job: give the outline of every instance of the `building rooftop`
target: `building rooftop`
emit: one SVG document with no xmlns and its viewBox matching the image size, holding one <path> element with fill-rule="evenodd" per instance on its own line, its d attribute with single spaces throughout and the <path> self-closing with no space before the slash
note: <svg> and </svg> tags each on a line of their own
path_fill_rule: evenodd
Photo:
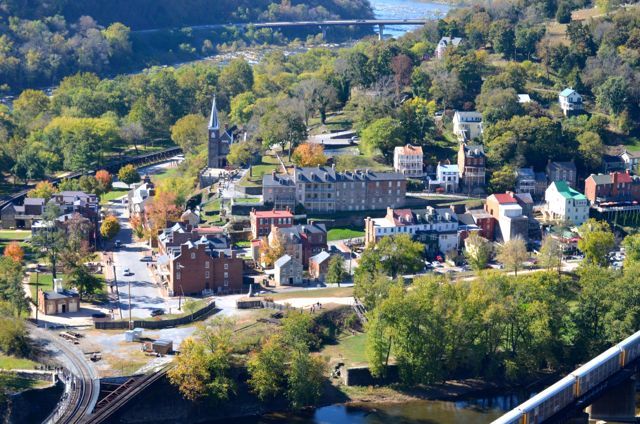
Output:
<svg viewBox="0 0 640 424">
<path fill-rule="evenodd" d="M 486 154 L 484 154 L 484 149 L 482 145 L 463 145 L 465 156 L 471 158 L 482 157 Z"/>
<path fill-rule="evenodd" d="M 312 261 L 318 264 L 320 264 L 324 262 L 329 259 L 331 255 L 326 251 L 323 251 L 310 258 L 310 261 Z"/>
<path fill-rule="evenodd" d="M 292 261 L 292 257 L 288 255 L 284 255 L 278 259 L 274 264 L 275 267 L 281 267 L 285 265 L 289 262 Z"/>
<path fill-rule="evenodd" d="M 552 185 L 555 185 L 557 191 L 564 197 L 568 199 L 581 200 L 586 200 L 586 196 L 574 189 L 569 186 L 567 182 L 563 181 L 557 181 L 552 183 Z"/>
<path fill-rule="evenodd" d="M 459 171 L 458 165 L 456 164 L 438 164 L 438 169 L 440 169 L 443 171 L 441 172 L 454 173 L 458 173 Z"/>
<path fill-rule="evenodd" d="M 578 94 L 577 93 L 574 89 L 570 88 L 565 88 L 560 94 L 560 96 L 564 97 L 568 97 L 574 93 Z"/>
<path fill-rule="evenodd" d="M 293 218 L 293 215 L 290 210 L 280 210 L 260 211 L 256 211 L 255 209 L 251 211 L 251 214 L 257 218 Z"/>
<path fill-rule="evenodd" d="M 423 150 L 421 146 L 414 146 L 410 144 L 406 144 L 405 146 L 399 146 L 395 147 L 394 151 L 397 155 L 398 154 L 409 156 L 418 156 L 422 157 L 423 155 Z"/>
<path fill-rule="evenodd" d="M 56 291 L 43 291 L 45 299 L 52 300 L 63 299 L 70 298 L 79 297 L 79 295 L 76 291 L 66 290 Z"/>
<path fill-rule="evenodd" d="M 547 166 L 549 170 L 559 170 L 563 169 L 568 170 L 575 172 L 576 170 L 576 166 L 574 162 L 572 161 L 552 161 L 554 162 L 549 162 Z"/>
<path fill-rule="evenodd" d="M 529 95 L 530 94 L 518 94 L 518 102 L 522 104 L 523 103 L 529 103 L 532 101 Z"/>
<path fill-rule="evenodd" d="M 458 121 L 463 122 L 471 122 L 478 123 L 482 121 L 482 115 L 480 112 L 474 111 L 456 111 L 454 117 L 454 118 L 457 116 Z"/>
<path fill-rule="evenodd" d="M 515 197 L 508 193 L 496 193 L 498 194 L 493 194 L 489 197 L 493 197 L 500 205 L 515 204 L 517 203 L 517 199 Z"/>
<path fill-rule="evenodd" d="M 457 46 L 461 43 L 462 39 L 463 38 L 457 37 L 442 37 L 440 41 L 439 42 L 440 45 L 448 46 L 449 45 Z"/>
<path fill-rule="evenodd" d="M 334 167 L 322 166 L 316 167 L 308 167 L 302 168 L 296 167 L 294 171 L 294 182 L 315 182 L 326 183 L 356 181 L 386 181 L 391 180 L 404 181 L 405 177 L 401 173 L 391 172 L 380 172 L 368 170 L 356 170 L 353 172 L 336 172 Z"/>
</svg>

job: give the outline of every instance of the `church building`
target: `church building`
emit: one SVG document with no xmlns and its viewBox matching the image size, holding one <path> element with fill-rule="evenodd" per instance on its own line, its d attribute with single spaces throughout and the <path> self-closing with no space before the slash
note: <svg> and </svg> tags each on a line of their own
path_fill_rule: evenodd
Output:
<svg viewBox="0 0 640 424">
<path fill-rule="evenodd" d="M 221 132 L 216 103 L 216 99 L 214 95 L 208 129 L 208 133 L 209 137 L 208 142 L 208 168 L 219 169 L 227 166 L 227 160 L 226 158 L 229 152 L 230 146 L 233 142 L 233 133 L 226 126 Z"/>
</svg>

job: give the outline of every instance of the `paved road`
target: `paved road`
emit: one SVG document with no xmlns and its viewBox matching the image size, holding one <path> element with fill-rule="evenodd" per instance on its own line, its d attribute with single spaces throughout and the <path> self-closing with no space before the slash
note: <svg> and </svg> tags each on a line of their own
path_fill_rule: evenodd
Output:
<svg viewBox="0 0 640 424">
<path fill-rule="evenodd" d="M 123 318 L 128 319 L 129 303 L 129 288 L 131 293 L 131 314 L 133 318 L 148 318 L 153 309 L 162 308 L 168 313 L 177 311 L 179 303 L 179 298 L 163 298 L 160 290 L 153 281 L 148 265 L 149 263 L 141 260 L 149 253 L 149 248 L 143 243 L 133 241 L 132 231 L 128 221 L 128 211 L 125 205 L 119 202 L 112 204 L 111 209 L 120 221 L 121 229 L 115 239 L 121 241 L 122 247 L 112 252 L 113 262 L 116 272 L 118 290 L 120 297 L 119 305 L 122 310 Z M 117 301 L 114 305 L 114 318 L 120 319 Z M 124 275 L 126 270 L 133 275 Z M 111 270 L 108 275 L 113 275 Z"/>
</svg>

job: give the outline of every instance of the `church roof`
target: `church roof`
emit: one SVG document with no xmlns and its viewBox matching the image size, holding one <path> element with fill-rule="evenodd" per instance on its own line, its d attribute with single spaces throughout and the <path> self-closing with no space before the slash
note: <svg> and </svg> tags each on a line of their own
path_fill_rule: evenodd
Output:
<svg viewBox="0 0 640 424">
<path fill-rule="evenodd" d="M 216 97 L 214 94 L 212 105 L 211 114 L 209 122 L 209 127 L 208 125 L 209 130 L 215 130 L 219 129 L 219 125 L 218 114 L 216 103 Z"/>
</svg>

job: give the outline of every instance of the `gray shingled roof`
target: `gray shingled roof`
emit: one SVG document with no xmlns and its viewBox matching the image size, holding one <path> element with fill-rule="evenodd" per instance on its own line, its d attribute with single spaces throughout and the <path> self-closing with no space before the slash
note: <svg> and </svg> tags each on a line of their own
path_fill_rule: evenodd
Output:
<svg viewBox="0 0 640 424">
<path fill-rule="evenodd" d="M 292 257 L 288 255 L 284 255 L 278 259 L 274 264 L 275 267 L 281 267 L 288 263 L 288 262 L 292 260 Z"/>
</svg>

